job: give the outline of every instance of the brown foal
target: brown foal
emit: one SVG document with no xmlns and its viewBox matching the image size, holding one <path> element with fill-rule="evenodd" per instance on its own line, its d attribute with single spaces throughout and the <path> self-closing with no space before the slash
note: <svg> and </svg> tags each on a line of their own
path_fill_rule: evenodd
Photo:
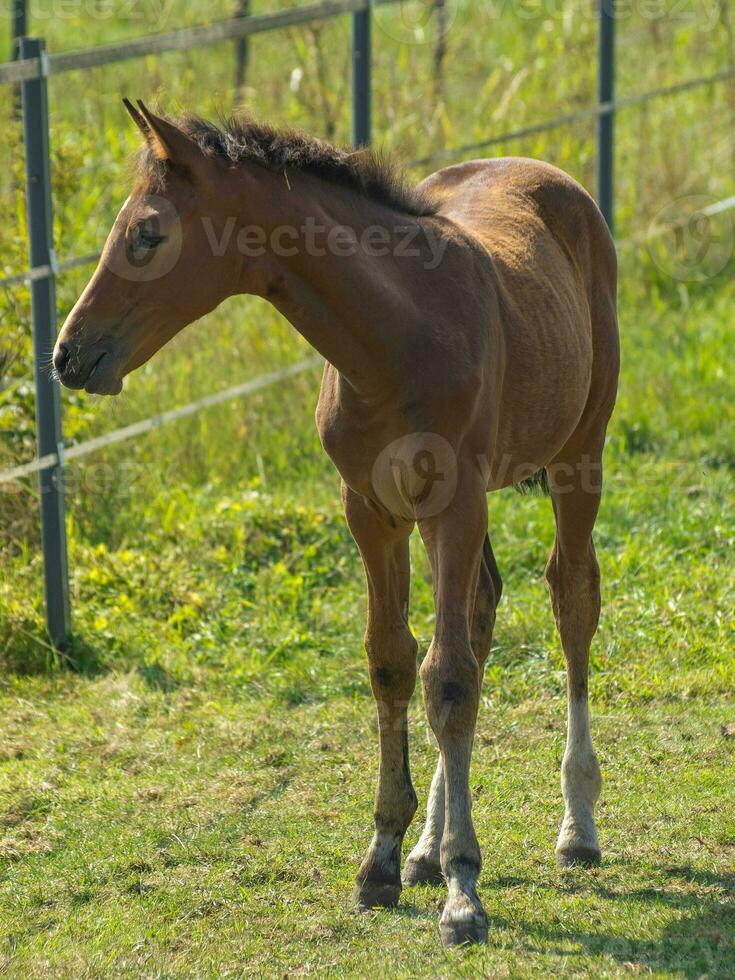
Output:
<svg viewBox="0 0 735 980">
<path fill-rule="evenodd" d="M 597 863 L 601 856 L 592 812 L 602 786 L 588 720 L 588 654 L 600 610 L 599 575 L 592 537 L 601 491 L 601 454 L 617 388 L 619 353 L 616 313 L 616 254 L 606 226 L 593 200 L 570 178 L 550 165 L 523 159 L 475 161 L 443 169 L 414 189 L 369 151 L 345 152 L 299 134 L 279 131 L 249 120 L 235 120 L 222 130 L 192 116 L 174 123 L 125 102 L 145 141 L 135 188 L 114 223 L 97 270 L 63 326 L 53 356 L 62 383 L 91 392 L 117 394 L 124 375 L 141 365 L 176 333 L 235 293 L 256 294 L 270 301 L 327 360 L 316 417 L 322 443 L 341 474 L 345 514 L 364 561 L 369 597 L 366 643 L 371 685 L 378 704 L 380 749 L 374 836 L 357 876 L 357 901 L 362 908 L 396 904 L 401 890 L 400 856 L 403 837 L 417 807 L 408 764 L 407 707 L 415 687 L 417 646 L 407 624 L 410 534 L 417 523 L 432 565 L 436 608 L 436 631 L 420 671 L 428 717 L 441 753 L 430 791 L 425 829 L 404 867 L 403 884 L 445 880 L 449 892 L 440 923 L 445 944 L 485 940 L 488 922 L 476 889 L 482 858 L 472 822 L 469 770 L 480 688 L 502 586 L 489 539 L 486 494 L 546 470 L 558 534 L 545 572 L 568 669 L 568 737 L 561 775 L 565 812 L 556 850 L 560 864 Z"/>
</svg>

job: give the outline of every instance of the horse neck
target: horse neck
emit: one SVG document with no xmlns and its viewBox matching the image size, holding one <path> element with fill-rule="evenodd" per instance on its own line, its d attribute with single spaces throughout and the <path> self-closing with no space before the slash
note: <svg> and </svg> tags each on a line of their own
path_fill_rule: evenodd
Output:
<svg viewBox="0 0 735 980">
<path fill-rule="evenodd" d="M 311 344 L 357 389 L 370 396 L 398 371 L 399 352 L 404 341 L 419 329 L 418 313 L 431 285 L 432 274 L 425 269 L 435 234 L 425 241 L 424 219 L 397 213 L 356 193 L 303 173 L 276 174 L 251 165 L 243 175 L 241 191 L 234 196 L 242 205 L 240 228 L 264 239 L 261 259 L 254 262 L 244 255 L 239 292 L 256 293 L 271 302 Z M 415 256 L 397 257 L 397 249 L 413 235 Z"/>
</svg>

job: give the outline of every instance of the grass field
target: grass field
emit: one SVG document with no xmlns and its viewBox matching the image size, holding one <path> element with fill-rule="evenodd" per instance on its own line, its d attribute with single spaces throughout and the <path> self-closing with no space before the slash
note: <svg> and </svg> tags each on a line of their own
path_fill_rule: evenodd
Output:
<svg viewBox="0 0 735 980">
<path fill-rule="evenodd" d="M 556 871 L 552 851 L 561 815 L 559 772 L 564 740 L 563 662 L 541 573 L 554 535 L 549 501 L 505 492 L 489 498 L 491 533 L 505 588 L 486 676 L 472 776 L 475 820 L 484 855 L 481 893 L 491 921 L 487 947 L 444 951 L 439 944 L 440 888 L 406 891 L 398 910 L 359 915 L 350 909 L 351 884 L 370 835 L 377 736 L 361 641 L 365 609 L 362 570 L 340 513 L 337 477 L 319 448 L 312 420 L 318 371 L 90 458 L 68 472 L 69 535 L 75 636 L 69 655 L 56 656 L 45 639 L 34 484 L 0 493 L 0 972 L 14 977 L 335 976 L 589 976 L 732 977 L 735 973 L 735 395 L 733 384 L 734 227 L 727 212 L 677 239 L 621 251 L 622 383 L 606 453 L 607 487 L 596 536 L 603 578 L 603 614 L 592 657 L 593 725 L 605 782 L 598 816 L 604 863 L 596 871 Z M 51 93 L 57 244 L 62 257 L 92 250 L 127 192 L 125 160 L 136 143 L 118 108 L 122 91 L 206 111 L 244 99 L 262 113 L 347 139 L 349 114 L 343 81 L 348 33 L 344 21 L 322 32 L 256 38 L 247 92 L 232 97 L 232 48 L 140 63 L 53 82 Z M 584 105 L 593 93 L 594 26 L 581 3 L 482 5 L 463 0 L 451 30 L 444 92 L 433 91 L 431 34 L 410 45 L 397 22 L 376 32 L 376 126 L 380 138 L 407 158 Z M 691 195 L 732 195 L 733 92 L 722 85 L 619 115 L 619 237 L 626 239 Z M 83 439 L 300 357 L 304 345 L 268 307 L 240 299 L 198 324 L 131 379 L 117 402 L 64 394 L 65 432 Z M 622 94 L 732 63 L 729 3 L 686 20 L 635 14 L 620 24 Z M 21 289 L 0 292 L 4 373 L 0 381 L 0 469 L 33 455 L 29 296 Z M 161 22 L 152 3 L 143 20 L 56 17 L 44 23 L 54 51 L 214 19 L 211 5 L 176 1 Z M 21 158 L 10 140 L 3 145 L 0 273 L 25 266 Z M 506 147 L 555 162 L 591 185 L 594 142 L 586 124 Z M 432 633 L 432 599 L 426 559 L 415 541 L 410 621 L 424 653 Z M 418 694 L 411 712 L 414 780 L 423 807 L 436 756 Z M 86 269 L 59 283 L 60 313 L 65 313 L 85 281 Z M 319 86 L 320 64 L 334 82 Z"/>
</svg>

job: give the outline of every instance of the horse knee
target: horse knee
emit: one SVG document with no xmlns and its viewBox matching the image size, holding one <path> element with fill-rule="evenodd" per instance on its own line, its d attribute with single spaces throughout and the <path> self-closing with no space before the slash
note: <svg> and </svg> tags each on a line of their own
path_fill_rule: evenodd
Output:
<svg viewBox="0 0 735 980">
<path fill-rule="evenodd" d="M 371 687 L 377 702 L 395 705 L 406 704 L 410 699 L 415 688 L 416 674 L 416 659 L 418 647 L 415 639 L 406 625 L 402 624 L 391 630 L 369 630 L 365 637 L 365 647 L 368 658 Z"/>
<path fill-rule="evenodd" d="M 465 734 L 474 730 L 480 691 L 480 669 L 476 658 L 470 646 L 444 646 L 435 639 L 421 667 L 421 677 L 428 720 L 440 743 L 444 734 Z"/>
</svg>

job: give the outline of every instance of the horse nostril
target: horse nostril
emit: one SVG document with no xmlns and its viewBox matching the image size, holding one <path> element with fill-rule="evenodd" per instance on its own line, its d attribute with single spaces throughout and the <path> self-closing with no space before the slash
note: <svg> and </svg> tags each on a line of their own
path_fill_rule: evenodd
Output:
<svg viewBox="0 0 735 980">
<path fill-rule="evenodd" d="M 59 373 L 62 374 L 67 366 L 70 358 L 70 352 L 68 346 L 62 342 L 57 347 L 53 360 L 54 366 Z"/>
</svg>

